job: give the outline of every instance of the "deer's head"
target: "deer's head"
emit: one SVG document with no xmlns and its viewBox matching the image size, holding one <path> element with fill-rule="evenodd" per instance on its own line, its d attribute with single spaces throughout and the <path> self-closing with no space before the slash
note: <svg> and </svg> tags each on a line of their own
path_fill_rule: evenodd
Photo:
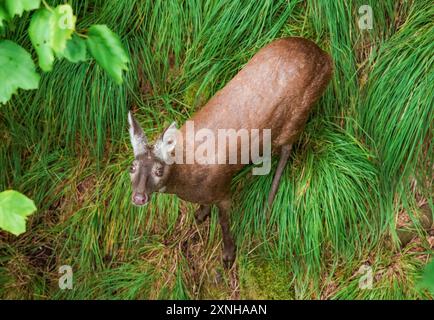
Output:
<svg viewBox="0 0 434 320">
<path fill-rule="evenodd" d="M 168 160 L 175 148 L 176 142 L 176 123 L 172 123 L 157 140 L 154 144 L 149 144 L 143 130 L 137 121 L 130 111 L 128 117 L 130 138 L 135 158 L 130 168 L 130 173 L 133 191 L 132 196 L 132 201 L 134 205 L 140 206 L 144 205 L 149 201 L 151 194 L 164 188 L 169 175 L 170 165 Z"/>
</svg>

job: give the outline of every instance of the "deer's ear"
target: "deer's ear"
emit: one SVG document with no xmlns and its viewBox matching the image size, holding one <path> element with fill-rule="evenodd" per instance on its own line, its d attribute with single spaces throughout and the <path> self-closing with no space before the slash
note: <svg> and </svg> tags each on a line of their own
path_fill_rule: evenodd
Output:
<svg viewBox="0 0 434 320">
<path fill-rule="evenodd" d="M 146 149 L 147 141 L 147 139 L 142 128 L 140 126 L 136 119 L 133 116 L 131 111 L 129 111 L 128 116 L 130 138 L 133 149 L 134 155 L 137 156 L 137 155 L 145 153 Z"/>
<path fill-rule="evenodd" d="M 168 127 L 167 127 L 163 133 L 157 141 L 156 141 L 154 149 L 155 155 L 161 159 L 167 162 L 171 157 L 177 143 L 178 135 L 178 131 L 177 126 L 175 121 Z"/>
</svg>

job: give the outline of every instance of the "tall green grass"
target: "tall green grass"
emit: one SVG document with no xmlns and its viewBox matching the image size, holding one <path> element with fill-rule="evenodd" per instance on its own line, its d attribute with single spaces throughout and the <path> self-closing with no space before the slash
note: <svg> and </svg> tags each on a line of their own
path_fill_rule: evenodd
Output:
<svg viewBox="0 0 434 320">
<path fill-rule="evenodd" d="M 432 140 L 434 112 L 432 94 L 434 90 L 434 57 L 432 53 L 434 48 L 433 40 L 434 36 L 434 9 L 429 2 L 420 1 L 414 4 L 409 13 L 407 19 L 402 26 L 379 50 L 375 56 L 369 70 L 369 78 L 363 89 L 365 94 L 358 107 L 358 117 L 363 130 L 369 138 L 365 141 L 378 152 L 378 156 L 383 204 L 384 212 L 391 211 L 389 215 L 390 223 L 394 226 L 394 205 L 396 205 L 396 193 L 399 193 L 401 198 L 407 198 L 409 194 L 401 190 L 408 190 L 409 178 L 415 178 L 419 180 L 420 190 L 428 198 L 432 197 L 432 177 L 433 158 L 432 147 Z M 407 203 L 415 196 L 410 194 L 410 199 L 403 200 Z"/>
<path fill-rule="evenodd" d="M 132 63 L 123 86 L 116 86 L 92 60 L 76 66 L 59 60 L 52 72 L 43 76 L 39 90 L 21 94 L 0 110 L 0 189 L 14 188 L 33 198 L 39 209 L 29 223 L 29 231 L 18 239 L 0 232 L 0 298 L 192 299 L 201 298 L 428 298 L 413 285 L 425 258 L 419 247 L 430 253 L 427 242 L 401 250 L 387 238 L 394 234 L 396 215 L 403 209 L 418 211 L 411 180 L 418 179 L 417 192 L 432 206 L 432 181 L 433 59 L 433 10 L 429 1 L 302 1 L 294 0 L 234 1 L 162 0 L 118 1 L 86 0 L 72 2 L 81 30 L 93 23 L 106 23 L 119 34 L 131 57 Z M 331 84 L 316 106 L 304 133 L 295 147 L 279 188 L 269 222 L 262 211 L 273 175 L 251 178 L 248 167 L 233 180 L 234 206 L 231 219 L 238 250 L 237 266 L 230 272 L 223 271 L 220 260 L 220 230 L 215 212 L 205 225 L 197 226 L 192 218 L 195 206 L 170 195 L 156 195 L 145 209 L 132 207 L 128 167 L 132 159 L 126 127 L 126 112 L 132 108 L 150 138 L 155 137 L 168 122 L 186 120 L 233 77 L 260 47 L 281 36 L 303 36 L 314 40 L 334 57 L 335 71 Z M 57 288 L 58 266 L 69 263 L 74 269 L 75 289 L 63 291 Z M 364 264 L 371 265 L 376 277 L 373 290 L 359 290 L 357 270 Z M 374 30 L 358 30 L 358 6 L 370 3 L 374 13 Z M 24 23 L 8 34 L 23 45 L 29 42 Z"/>
</svg>

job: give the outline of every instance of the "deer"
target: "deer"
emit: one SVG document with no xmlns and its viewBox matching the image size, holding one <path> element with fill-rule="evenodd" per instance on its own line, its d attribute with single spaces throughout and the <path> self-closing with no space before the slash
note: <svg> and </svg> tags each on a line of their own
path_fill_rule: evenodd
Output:
<svg viewBox="0 0 434 320">
<path fill-rule="evenodd" d="M 279 186 L 282 175 L 290 156 L 291 148 L 298 139 L 304 128 L 314 105 L 323 93 L 331 79 L 333 71 L 333 63 L 331 57 L 310 40 L 299 37 L 289 37 L 275 40 L 259 50 L 236 75 L 201 108 L 190 119 L 198 130 L 205 128 L 210 132 L 216 134 L 219 129 L 247 130 L 258 129 L 269 129 L 272 155 L 280 155 L 268 196 L 266 206 L 270 209 Z M 134 157 L 130 170 L 132 189 L 132 203 L 137 206 L 142 206 L 148 203 L 151 195 L 158 192 L 176 195 L 182 199 L 199 205 L 194 215 L 197 223 L 203 223 L 210 214 L 213 206 L 217 206 L 219 223 L 222 231 L 222 260 L 225 268 L 232 268 L 236 255 L 236 247 L 230 231 L 230 214 L 232 201 L 231 180 L 246 164 L 242 163 L 181 163 L 165 161 L 174 154 L 177 145 L 184 157 L 189 147 L 195 150 L 194 137 L 189 137 L 185 125 L 178 129 L 175 122 L 165 129 L 153 144 L 148 142 L 143 129 L 130 110 L 128 114 L 129 131 Z M 238 143 L 233 150 L 218 150 L 215 157 L 223 153 L 238 153 L 237 160 L 243 152 Z M 176 135 L 168 134 L 174 130 L 178 131 Z M 265 139 L 261 136 L 260 143 Z"/>
</svg>

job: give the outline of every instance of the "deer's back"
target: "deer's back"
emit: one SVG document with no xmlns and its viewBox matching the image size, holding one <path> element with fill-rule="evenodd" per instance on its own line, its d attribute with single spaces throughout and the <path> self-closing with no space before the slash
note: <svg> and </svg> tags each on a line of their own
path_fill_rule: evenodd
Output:
<svg viewBox="0 0 434 320">
<path fill-rule="evenodd" d="M 284 38 L 274 41 L 260 50 L 225 87 L 218 92 L 205 106 L 200 109 L 192 119 L 195 123 L 195 127 L 215 130 L 223 128 L 240 129 L 271 129 L 274 147 L 293 142 L 278 138 L 282 136 L 282 130 L 294 130 L 301 129 L 313 104 L 323 92 L 331 76 L 332 70 L 331 58 L 315 44 L 309 40 L 301 38 Z M 294 126 L 287 126 L 292 122 Z"/>
</svg>

